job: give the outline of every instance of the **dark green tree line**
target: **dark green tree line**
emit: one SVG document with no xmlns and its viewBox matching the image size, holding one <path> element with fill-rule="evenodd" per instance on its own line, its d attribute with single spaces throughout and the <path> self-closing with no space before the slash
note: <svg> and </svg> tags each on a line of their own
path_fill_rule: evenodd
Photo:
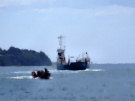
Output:
<svg viewBox="0 0 135 101">
<path fill-rule="evenodd" d="M 47 55 L 43 52 L 37 52 L 32 50 L 22 49 L 17 48 L 13 47 L 11 47 L 7 50 L 2 50 L 0 47 L 0 66 L 39 66 L 46 65 L 50 65 L 52 64 L 51 61 Z"/>
</svg>

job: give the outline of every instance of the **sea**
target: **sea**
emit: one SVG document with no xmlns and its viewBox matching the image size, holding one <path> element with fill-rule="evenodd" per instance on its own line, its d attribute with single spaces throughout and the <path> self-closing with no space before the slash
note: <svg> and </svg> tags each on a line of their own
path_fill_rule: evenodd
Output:
<svg viewBox="0 0 135 101">
<path fill-rule="evenodd" d="M 135 64 L 92 64 L 90 68 L 86 70 L 73 71 L 65 70 L 57 70 L 55 66 L 10 66 L 0 67 L 0 101 L 135 101 Z M 49 80 L 41 79 L 36 79 L 32 78 L 31 73 L 32 71 L 37 70 L 44 70 L 44 68 L 48 68 L 48 69 L 52 75 L 52 76 Z"/>
</svg>

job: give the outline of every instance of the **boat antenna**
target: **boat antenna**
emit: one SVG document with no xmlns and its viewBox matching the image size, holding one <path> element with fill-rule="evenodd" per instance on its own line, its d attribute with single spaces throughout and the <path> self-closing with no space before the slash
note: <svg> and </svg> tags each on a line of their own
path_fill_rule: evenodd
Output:
<svg viewBox="0 0 135 101">
<path fill-rule="evenodd" d="M 58 37 L 59 41 L 59 44 L 61 50 L 62 48 L 63 42 L 63 38 L 64 38 L 62 35 Z"/>
</svg>

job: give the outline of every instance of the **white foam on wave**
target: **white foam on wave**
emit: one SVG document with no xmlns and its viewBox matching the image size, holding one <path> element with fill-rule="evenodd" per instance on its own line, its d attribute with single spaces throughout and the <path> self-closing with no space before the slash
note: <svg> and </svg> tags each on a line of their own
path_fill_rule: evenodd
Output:
<svg viewBox="0 0 135 101">
<path fill-rule="evenodd" d="M 90 69 L 90 71 L 98 72 L 101 71 L 105 71 L 102 69 Z"/>
<path fill-rule="evenodd" d="M 64 74 L 77 73 L 82 72 L 82 70 L 75 71 L 67 70 L 50 70 L 50 73 L 55 74 Z"/>
<path fill-rule="evenodd" d="M 15 72 L 11 72 L 14 73 L 18 74 L 27 73 L 31 73 L 31 71 L 17 71 Z"/>
<path fill-rule="evenodd" d="M 93 72 L 101 71 L 105 71 L 102 69 L 87 69 L 85 70 L 79 70 L 75 71 L 69 70 L 50 70 L 51 73 L 57 74 L 62 73 L 63 74 L 64 73 L 68 74 L 69 73 L 78 73 L 88 71 L 95 71 Z"/>
<path fill-rule="evenodd" d="M 9 77 L 12 79 L 32 79 L 34 77 L 30 76 L 17 76 L 13 77 Z"/>
<path fill-rule="evenodd" d="M 34 78 L 31 76 L 16 76 L 14 77 L 8 77 L 11 79 L 41 79 L 39 78 Z M 52 77 L 48 78 L 51 80 L 54 78 Z"/>
<path fill-rule="evenodd" d="M 68 74 L 75 73 L 88 72 L 94 72 L 105 71 L 102 69 L 87 69 L 85 70 L 79 70 L 75 71 L 69 70 L 50 70 L 50 73 L 55 74 Z"/>
<path fill-rule="evenodd" d="M 58 70 L 54 69 L 56 70 L 50 70 L 49 69 L 50 73 L 55 74 L 68 74 L 75 73 L 86 72 L 84 71 L 89 72 L 96 72 L 105 71 L 102 69 L 93 69 L 79 70 L 75 71 L 67 70 Z M 31 79 L 34 77 L 30 76 L 17 76 L 13 77 L 9 77 L 12 79 Z M 15 72 L 11 72 L 14 73 L 18 73 L 16 74 L 21 73 L 29 73 L 30 75 L 31 71 L 17 71 Z M 52 79 L 54 78 L 49 78 Z"/>
</svg>

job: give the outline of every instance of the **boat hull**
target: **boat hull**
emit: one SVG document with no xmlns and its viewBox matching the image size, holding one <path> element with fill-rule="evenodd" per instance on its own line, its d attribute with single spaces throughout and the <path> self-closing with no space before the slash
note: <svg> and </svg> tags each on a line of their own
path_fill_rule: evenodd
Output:
<svg viewBox="0 0 135 101">
<path fill-rule="evenodd" d="M 72 62 L 71 64 L 67 64 L 65 65 L 61 64 L 57 64 L 57 69 L 60 70 L 84 70 L 90 67 L 90 65 L 84 62 Z"/>
</svg>

